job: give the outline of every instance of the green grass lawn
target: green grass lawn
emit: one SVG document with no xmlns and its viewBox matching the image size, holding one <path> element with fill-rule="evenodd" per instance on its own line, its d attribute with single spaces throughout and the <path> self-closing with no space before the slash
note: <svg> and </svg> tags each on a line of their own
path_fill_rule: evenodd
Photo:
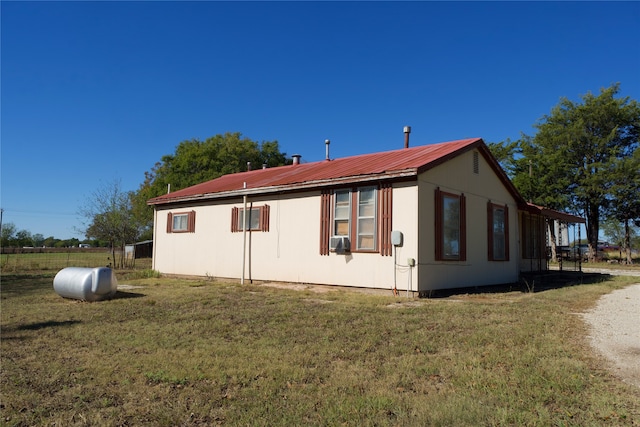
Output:
<svg viewBox="0 0 640 427">
<path fill-rule="evenodd" d="M 1 293 L 2 425 L 140 425 L 375 426 L 457 426 L 500 425 L 563 426 L 640 425 L 640 390 L 616 379 L 588 346 L 586 327 L 579 314 L 593 306 L 600 295 L 634 282 L 632 278 L 618 277 L 599 283 L 554 289 L 535 293 L 506 292 L 491 294 L 458 295 L 435 299 L 413 299 L 339 289 L 322 293 L 311 287 L 301 291 L 231 283 L 162 278 L 132 279 L 119 273 L 120 290 L 115 300 L 91 303 L 62 299 L 52 289 L 53 273 L 27 275 L 2 275 Z M 137 286 L 122 290 L 122 284 Z"/>
</svg>

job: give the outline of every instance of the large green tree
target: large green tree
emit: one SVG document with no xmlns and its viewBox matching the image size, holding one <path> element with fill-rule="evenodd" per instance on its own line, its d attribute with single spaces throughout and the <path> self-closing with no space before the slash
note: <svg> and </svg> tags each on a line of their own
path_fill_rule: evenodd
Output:
<svg viewBox="0 0 640 427">
<path fill-rule="evenodd" d="M 628 264 L 632 263 L 631 241 L 635 234 L 634 226 L 640 226 L 640 147 L 636 147 L 632 155 L 624 157 L 612 163 L 610 170 L 611 182 L 608 215 L 609 221 L 618 221 L 621 225 L 622 232 L 621 241 L 616 243 L 621 243 L 625 253 L 625 257 L 624 261 Z"/>
<path fill-rule="evenodd" d="M 152 170 L 145 173 L 145 179 L 133 197 L 133 208 L 135 216 L 144 224 L 145 228 L 142 238 L 152 238 L 153 210 L 145 203 L 151 198 L 173 191 L 203 182 L 214 179 L 226 174 L 247 171 L 249 161 L 252 168 L 274 167 L 286 164 L 286 154 L 281 152 L 277 141 L 264 141 L 260 143 L 244 137 L 238 132 L 232 133 L 218 134 L 203 141 L 196 139 L 182 141 L 177 147 L 174 154 L 163 156 L 160 162 L 156 163 Z"/>
<path fill-rule="evenodd" d="M 514 183 L 526 198 L 534 203 L 579 214 L 586 219 L 586 230 L 591 254 L 595 255 L 600 226 L 601 216 L 607 213 L 613 202 L 614 171 L 618 170 L 621 161 L 632 156 L 639 144 L 640 126 L 640 105 L 634 100 L 617 96 L 620 90 L 619 83 L 603 89 L 597 95 L 586 93 L 578 103 L 565 98 L 536 124 L 537 133 L 532 137 L 523 136 L 519 142 L 522 157 L 515 163 L 519 165 L 514 175 Z M 629 173 L 637 174 L 637 170 Z"/>
</svg>

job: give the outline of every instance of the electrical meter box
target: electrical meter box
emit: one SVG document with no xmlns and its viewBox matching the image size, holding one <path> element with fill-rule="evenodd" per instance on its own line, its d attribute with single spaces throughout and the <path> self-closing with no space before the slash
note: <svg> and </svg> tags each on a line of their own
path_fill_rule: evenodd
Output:
<svg viewBox="0 0 640 427">
<path fill-rule="evenodd" d="M 403 234 L 402 232 L 397 230 L 393 230 L 391 233 L 391 243 L 395 246 L 402 246 L 403 244 Z"/>
</svg>

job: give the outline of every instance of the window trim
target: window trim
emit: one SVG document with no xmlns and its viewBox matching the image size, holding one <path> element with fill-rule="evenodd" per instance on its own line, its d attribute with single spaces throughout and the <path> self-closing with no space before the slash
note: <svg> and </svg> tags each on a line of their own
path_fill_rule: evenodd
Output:
<svg viewBox="0 0 640 427">
<path fill-rule="evenodd" d="M 441 191 L 439 187 L 435 191 L 435 201 L 434 205 L 435 209 L 435 261 L 466 261 L 466 198 L 464 193 L 457 194 Z M 458 240 L 459 248 L 457 256 L 444 255 L 444 240 L 445 236 L 444 229 L 444 222 L 445 218 L 444 207 L 444 198 L 451 198 L 459 200 L 459 211 Z"/>
<path fill-rule="evenodd" d="M 487 205 L 487 220 L 488 242 L 488 261 L 496 261 L 500 262 L 509 261 L 510 257 L 509 244 L 509 214 L 508 205 L 501 205 L 493 203 L 490 200 Z M 504 213 L 504 232 L 502 236 L 504 240 L 504 258 L 496 258 L 494 250 L 494 245 L 496 238 L 496 232 L 494 226 L 495 214 L 496 210 L 502 210 Z"/>
<path fill-rule="evenodd" d="M 168 212 L 167 217 L 167 222 L 166 233 L 191 233 L 195 232 L 195 222 L 196 214 L 194 210 L 186 212 L 178 212 L 174 213 L 172 212 Z M 187 218 L 186 229 L 174 229 L 174 221 L 176 217 L 180 217 L 185 215 Z"/>
</svg>

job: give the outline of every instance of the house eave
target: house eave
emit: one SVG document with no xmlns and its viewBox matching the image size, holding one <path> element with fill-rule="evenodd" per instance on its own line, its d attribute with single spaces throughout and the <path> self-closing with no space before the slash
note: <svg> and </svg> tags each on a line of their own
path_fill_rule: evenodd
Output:
<svg viewBox="0 0 640 427">
<path fill-rule="evenodd" d="M 151 199 L 146 203 L 149 205 L 164 205 L 176 203 L 197 202 L 246 196 L 266 195 L 279 193 L 294 192 L 331 187 L 338 187 L 351 184 L 358 184 L 382 181 L 409 179 L 417 177 L 418 172 L 416 168 L 407 169 L 379 174 L 364 175 L 318 180 L 308 181 L 301 183 L 273 186 L 266 187 L 246 188 L 217 192 L 174 197 L 170 197 L 170 194 Z"/>
<path fill-rule="evenodd" d="M 535 214 L 542 215 L 543 217 L 552 219 L 568 223 L 579 224 L 584 224 L 587 222 L 584 218 L 567 213 L 548 208 L 547 207 L 539 206 L 529 202 L 526 202 L 519 205 L 519 208 L 524 211 Z"/>
</svg>

